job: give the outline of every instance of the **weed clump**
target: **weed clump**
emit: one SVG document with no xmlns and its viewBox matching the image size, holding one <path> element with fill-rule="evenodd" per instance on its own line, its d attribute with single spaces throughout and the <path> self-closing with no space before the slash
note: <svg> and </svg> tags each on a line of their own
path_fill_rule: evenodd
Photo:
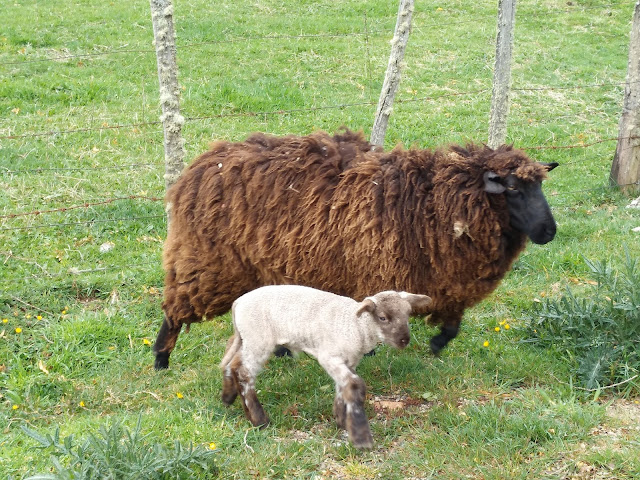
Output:
<svg viewBox="0 0 640 480">
<path fill-rule="evenodd" d="M 588 283 L 587 290 L 576 295 L 568 286 L 565 293 L 558 299 L 550 299 L 534 304 L 533 310 L 528 319 L 529 334 L 533 343 L 552 349 L 575 364 L 576 377 L 585 388 L 592 389 L 615 385 L 619 392 L 626 394 L 639 394 L 640 387 L 640 266 L 637 258 L 632 257 L 626 248 L 622 266 L 617 272 L 608 261 L 585 261 L 595 281 Z"/>
<path fill-rule="evenodd" d="M 156 443 L 152 445 L 146 442 L 146 435 L 140 435 L 140 418 L 133 433 L 117 422 L 109 428 L 101 427 L 97 435 L 91 434 L 80 444 L 75 444 L 73 435 L 60 439 L 58 427 L 53 436 L 49 434 L 44 436 L 27 427 L 22 426 L 24 433 L 38 442 L 40 448 L 50 452 L 53 473 L 41 474 L 29 477 L 25 480 L 64 480 L 123 479 L 158 480 L 202 478 L 211 478 L 218 475 L 218 467 L 214 464 L 215 446 L 212 442 L 208 448 L 202 446 L 185 448 L 177 440 L 171 449 Z"/>
</svg>

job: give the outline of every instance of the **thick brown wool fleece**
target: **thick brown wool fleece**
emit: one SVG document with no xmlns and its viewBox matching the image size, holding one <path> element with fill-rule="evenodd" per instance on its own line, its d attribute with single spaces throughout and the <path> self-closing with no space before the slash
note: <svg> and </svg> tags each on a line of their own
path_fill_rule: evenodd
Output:
<svg viewBox="0 0 640 480">
<path fill-rule="evenodd" d="M 434 300 L 428 311 L 435 322 L 443 322 L 492 293 L 526 243 L 526 235 L 511 229 L 504 196 L 484 192 L 483 172 L 490 170 L 502 176 L 512 171 L 523 180 L 541 181 L 546 175 L 546 169 L 530 160 L 525 153 L 506 145 L 495 150 L 480 145 L 452 146 L 435 151 L 397 147 L 389 152 L 374 152 L 362 134 L 346 130 L 334 137 L 320 131 L 307 136 L 276 137 L 256 133 L 241 143 L 219 141 L 190 165 L 166 196 L 172 219 L 164 251 L 166 278 L 163 309 L 175 326 L 226 312 L 239 295 L 265 284 L 303 284 L 361 300 L 376 292 L 393 289 L 430 295 Z"/>
</svg>

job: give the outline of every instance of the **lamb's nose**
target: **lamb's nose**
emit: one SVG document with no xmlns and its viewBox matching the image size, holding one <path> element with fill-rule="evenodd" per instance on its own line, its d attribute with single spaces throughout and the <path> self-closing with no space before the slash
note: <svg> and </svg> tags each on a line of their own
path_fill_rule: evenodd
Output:
<svg viewBox="0 0 640 480">
<path fill-rule="evenodd" d="M 409 336 L 405 337 L 402 337 L 400 340 L 400 344 L 401 348 L 403 348 L 407 346 L 409 344 L 410 338 Z"/>
</svg>

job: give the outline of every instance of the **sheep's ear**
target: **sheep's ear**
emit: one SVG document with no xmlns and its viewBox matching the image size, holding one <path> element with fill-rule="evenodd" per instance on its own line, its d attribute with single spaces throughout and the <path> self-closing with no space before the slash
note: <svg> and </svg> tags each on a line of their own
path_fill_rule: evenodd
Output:
<svg viewBox="0 0 640 480">
<path fill-rule="evenodd" d="M 546 168 L 547 171 L 550 171 L 560 165 L 556 162 L 546 163 L 548 162 L 538 162 L 538 164 Z"/>
<path fill-rule="evenodd" d="M 413 310 L 423 311 L 427 307 L 432 303 L 432 298 L 426 295 L 414 294 L 409 293 L 405 292 L 400 292 L 400 297 L 408 301 L 410 304 Z"/>
<path fill-rule="evenodd" d="M 495 194 L 499 194 L 503 193 L 506 189 L 502 182 L 504 181 L 499 175 L 491 171 L 488 171 L 484 173 L 483 177 L 485 185 L 485 191 L 489 193 Z"/>
<path fill-rule="evenodd" d="M 360 316 L 362 313 L 367 312 L 372 313 L 374 312 L 376 308 L 376 304 L 375 299 L 371 297 L 366 297 L 360 304 L 360 306 L 356 313 L 356 316 Z"/>
</svg>

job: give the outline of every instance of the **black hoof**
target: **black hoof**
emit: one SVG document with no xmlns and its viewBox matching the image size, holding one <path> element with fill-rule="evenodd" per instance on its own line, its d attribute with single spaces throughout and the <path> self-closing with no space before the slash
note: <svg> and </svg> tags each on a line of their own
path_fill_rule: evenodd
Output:
<svg viewBox="0 0 640 480">
<path fill-rule="evenodd" d="M 433 355 L 438 356 L 444 347 L 445 347 L 447 343 L 448 342 L 443 340 L 440 335 L 433 337 L 430 341 L 430 347 L 433 354 Z"/>
<path fill-rule="evenodd" d="M 155 370 L 160 370 L 167 369 L 169 366 L 169 355 L 171 354 L 164 352 L 158 352 L 156 354 L 154 366 Z"/>
<path fill-rule="evenodd" d="M 376 349 L 374 349 L 364 355 L 365 356 L 375 356 L 376 354 Z"/>
<path fill-rule="evenodd" d="M 278 357 L 291 357 L 293 356 L 290 350 L 284 347 L 278 347 L 275 352 L 275 356 Z"/>
</svg>

